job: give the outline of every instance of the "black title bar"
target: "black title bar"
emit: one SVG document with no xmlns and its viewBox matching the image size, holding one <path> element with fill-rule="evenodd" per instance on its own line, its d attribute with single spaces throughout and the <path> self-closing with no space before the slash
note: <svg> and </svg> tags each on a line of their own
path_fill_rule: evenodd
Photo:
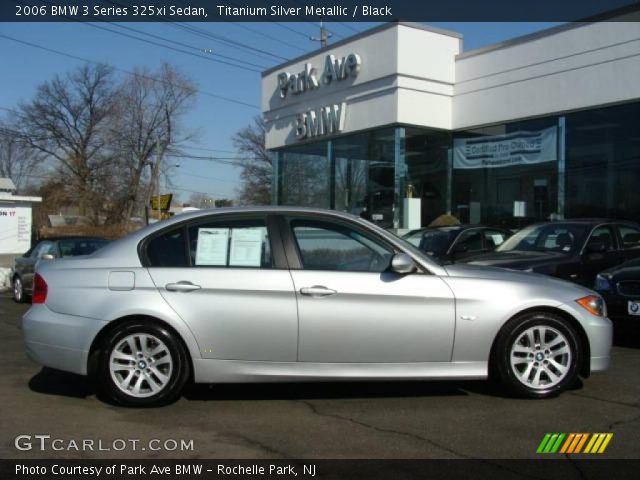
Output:
<svg viewBox="0 0 640 480">
<path fill-rule="evenodd" d="M 591 20 L 630 21 L 639 21 L 638 0 L 361 0 L 138 0 L 3 0 L 0 4 L 0 22 L 67 22 L 72 21 L 117 22 L 223 22 L 227 21 L 258 22 L 272 21 L 283 22 L 321 21 L 332 22 L 443 21 L 587 21 Z"/>
</svg>

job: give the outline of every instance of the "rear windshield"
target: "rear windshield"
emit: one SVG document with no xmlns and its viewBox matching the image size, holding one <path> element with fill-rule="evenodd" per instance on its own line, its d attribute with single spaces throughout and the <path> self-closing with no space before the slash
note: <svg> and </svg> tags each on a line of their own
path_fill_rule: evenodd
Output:
<svg viewBox="0 0 640 480">
<path fill-rule="evenodd" d="M 108 240 L 96 239 L 70 239 L 68 240 L 60 240 L 59 244 L 61 256 L 66 257 L 73 256 L 88 255 L 94 252 L 108 243 Z"/>
</svg>

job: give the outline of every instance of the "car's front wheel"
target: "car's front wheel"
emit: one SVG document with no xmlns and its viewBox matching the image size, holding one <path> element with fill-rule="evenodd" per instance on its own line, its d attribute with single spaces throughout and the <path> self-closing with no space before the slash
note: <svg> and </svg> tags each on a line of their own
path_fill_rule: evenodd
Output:
<svg viewBox="0 0 640 480">
<path fill-rule="evenodd" d="M 510 390 L 517 395 L 533 398 L 544 398 L 556 395 L 574 384 L 577 378 L 583 355 L 578 336 L 573 327 L 563 317 L 547 312 L 534 312 L 513 319 L 507 323 L 500 333 L 496 343 L 494 365 L 501 381 Z"/>
<path fill-rule="evenodd" d="M 22 281 L 20 277 L 16 275 L 13 280 L 13 298 L 15 302 L 19 303 L 23 303 L 26 301 L 25 296 L 24 287 Z"/>
<path fill-rule="evenodd" d="M 108 334 L 103 342 L 100 366 L 100 383 L 104 393 L 120 404 L 132 406 L 156 406 L 169 403 L 177 399 L 189 377 L 190 366 L 185 348 L 175 334 L 160 325 L 147 321 L 140 321 L 122 324 Z"/>
</svg>

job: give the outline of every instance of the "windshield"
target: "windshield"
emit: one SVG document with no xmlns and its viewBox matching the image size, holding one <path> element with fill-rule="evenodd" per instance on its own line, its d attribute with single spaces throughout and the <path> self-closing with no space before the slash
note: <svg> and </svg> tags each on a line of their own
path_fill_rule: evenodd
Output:
<svg viewBox="0 0 640 480">
<path fill-rule="evenodd" d="M 562 253 L 573 253 L 577 251 L 582 243 L 587 230 L 587 225 L 577 224 L 560 224 L 552 224 L 534 225 L 520 230 L 502 244 L 495 250 L 500 252 L 513 251 L 561 252 Z"/>
<path fill-rule="evenodd" d="M 417 247 L 430 255 L 439 256 L 445 254 L 451 242 L 455 236 L 455 232 L 450 230 L 419 230 L 421 231 L 412 232 L 406 235 L 403 239 Z"/>
<path fill-rule="evenodd" d="M 70 239 L 68 240 L 63 240 L 59 241 L 60 252 L 63 257 L 73 256 L 88 255 L 94 252 L 108 243 L 108 240 L 98 239 Z"/>
</svg>

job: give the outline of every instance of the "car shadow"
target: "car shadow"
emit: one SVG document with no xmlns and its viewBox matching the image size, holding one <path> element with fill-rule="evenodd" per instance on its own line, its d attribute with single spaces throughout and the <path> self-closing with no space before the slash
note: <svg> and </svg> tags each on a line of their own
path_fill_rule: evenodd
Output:
<svg viewBox="0 0 640 480">
<path fill-rule="evenodd" d="M 493 381 L 455 381 L 379 381 L 280 383 L 259 383 L 191 384 L 186 387 L 182 397 L 189 401 L 282 400 L 312 400 L 331 399 L 394 398 L 402 397 L 407 398 L 457 396 L 467 396 L 471 394 L 508 399 L 518 399 Z M 111 405 L 118 405 L 101 393 L 92 378 L 43 367 L 41 371 L 32 377 L 28 383 L 29 388 L 36 393 L 82 399 L 95 395 L 101 401 Z M 578 380 L 571 390 L 582 389 L 582 381 Z"/>
<path fill-rule="evenodd" d="M 191 384 L 184 393 L 184 397 L 191 401 L 207 401 L 260 400 L 299 400 L 377 398 L 410 397 L 462 396 L 470 394 L 461 382 L 426 381 L 360 382 L 347 382 L 279 383 L 229 384 Z"/>
<path fill-rule="evenodd" d="M 94 382 L 89 378 L 84 376 L 43 367 L 40 372 L 33 376 L 28 383 L 29 388 L 36 393 L 59 396 L 64 396 L 76 398 L 84 398 L 96 394 Z"/>
<path fill-rule="evenodd" d="M 631 324 L 623 322 L 614 322 L 613 346 L 627 348 L 633 348 L 637 349 L 640 348 L 640 325 L 635 323 Z"/>
</svg>

